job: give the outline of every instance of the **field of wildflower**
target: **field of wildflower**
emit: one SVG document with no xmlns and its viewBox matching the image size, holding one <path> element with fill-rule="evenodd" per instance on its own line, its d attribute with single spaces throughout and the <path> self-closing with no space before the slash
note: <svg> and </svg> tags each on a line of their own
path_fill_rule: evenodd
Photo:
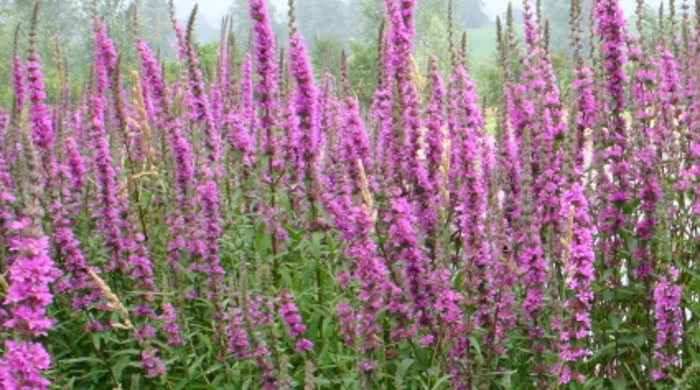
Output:
<svg viewBox="0 0 700 390">
<path fill-rule="evenodd" d="M 203 76 L 191 27 L 172 22 L 178 39 L 179 59 L 174 77 L 165 77 L 163 64 L 143 38 L 133 43 L 141 69 L 124 68 L 105 24 L 95 16 L 93 66 L 86 85 L 76 93 L 64 76 L 60 96 L 47 96 L 45 63 L 36 52 L 39 5 L 28 29 L 28 52 L 5 56 L 14 69 L 14 103 L 0 113 L 0 390 L 71 389 L 700 389 L 700 7 L 672 6 L 650 26 L 639 0 L 637 26 L 626 26 L 618 0 L 571 0 L 571 44 L 576 76 L 565 97 L 551 62 L 548 25 L 530 0 L 524 0 L 524 35 L 515 30 L 512 10 L 497 28 L 504 99 L 486 118 L 466 63 L 466 50 L 450 30 L 451 68 L 439 69 L 436 57 L 423 75 L 413 58 L 415 0 L 385 0 L 386 15 L 378 48 L 378 84 L 371 106 L 361 106 L 348 79 L 344 53 L 340 78 L 311 68 L 304 39 L 295 26 L 292 2 L 289 44 L 275 41 L 265 0 L 248 0 L 253 27 L 250 46 L 224 32 L 213 78 Z M 487 132 L 486 119 L 496 124 Z"/>
</svg>

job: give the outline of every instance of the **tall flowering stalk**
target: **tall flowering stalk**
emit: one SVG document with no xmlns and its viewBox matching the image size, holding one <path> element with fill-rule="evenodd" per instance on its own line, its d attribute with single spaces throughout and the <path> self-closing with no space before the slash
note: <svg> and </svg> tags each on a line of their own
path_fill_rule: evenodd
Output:
<svg viewBox="0 0 700 390">
<path fill-rule="evenodd" d="M 55 151 L 56 147 L 56 134 L 47 103 L 46 89 L 39 56 L 35 49 L 35 31 L 30 36 L 30 52 L 27 67 L 27 73 L 30 107 L 30 122 L 36 150 L 41 158 L 46 175 L 46 187 L 49 198 L 47 210 L 53 226 L 56 249 L 61 258 L 63 269 L 68 273 L 57 285 L 57 292 L 75 294 L 83 289 L 90 288 L 91 284 L 86 273 L 87 267 L 79 242 L 75 236 L 68 215 L 68 211 L 62 201 L 61 174 Z M 78 308 L 84 308 L 96 300 L 99 294 L 94 290 L 86 294 L 78 294 L 73 296 L 73 307 Z"/>
<path fill-rule="evenodd" d="M 457 264 L 464 276 L 461 288 L 472 297 L 463 299 L 468 306 L 477 306 L 476 318 L 467 318 L 451 352 L 452 363 L 451 372 L 454 376 L 453 385 L 460 389 L 469 387 L 471 378 L 459 369 L 460 364 L 469 363 L 470 343 L 468 336 L 476 326 L 484 324 L 488 321 L 489 304 L 488 282 L 490 278 L 491 264 L 490 250 L 486 239 L 486 213 L 488 209 L 484 177 L 480 171 L 483 167 L 482 154 L 484 138 L 484 121 L 473 82 L 463 65 L 459 64 L 454 70 L 450 82 L 448 126 L 452 161 L 450 161 L 449 184 L 450 191 L 459 194 L 454 201 L 457 222 L 465 252 Z"/>
<path fill-rule="evenodd" d="M 241 70 L 241 82 L 239 94 L 240 102 L 236 103 L 236 108 L 226 115 L 222 128 L 222 132 L 229 144 L 231 149 L 241 154 L 243 164 L 246 168 L 252 166 L 255 156 L 256 141 L 255 138 L 255 114 L 253 76 L 252 62 L 250 54 L 246 54 L 243 59 Z"/>
<path fill-rule="evenodd" d="M 391 70 L 395 79 L 398 95 L 396 118 L 401 118 L 395 123 L 394 132 L 395 141 L 399 147 L 395 151 L 400 167 L 399 176 L 403 176 L 401 182 L 397 184 L 406 191 L 410 201 L 415 202 L 416 194 L 430 190 L 427 175 L 426 169 L 420 158 L 421 147 L 420 143 L 422 122 L 419 110 L 420 103 L 419 96 L 415 82 L 412 77 L 412 60 L 413 40 L 415 33 L 413 22 L 416 5 L 415 0 L 385 0 L 389 21 L 389 38 L 390 48 L 393 52 L 392 64 Z"/>
<path fill-rule="evenodd" d="M 438 191 L 443 185 L 441 168 L 444 150 L 445 100 L 445 88 L 444 81 L 438 70 L 438 58 L 431 55 L 429 67 L 431 90 L 430 99 L 425 109 L 425 144 L 423 148 L 426 174 L 425 192 L 421 194 L 421 208 L 420 221 L 423 232 L 427 239 L 435 240 L 435 236 L 438 232 L 439 219 L 438 210 L 444 206 L 443 200 Z"/>
<path fill-rule="evenodd" d="M 314 77 L 308 57 L 307 49 L 302 37 L 295 25 L 294 16 L 294 1 L 290 0 L 290 56 L 291 60 L 290 64 L 291 74 L 295 81 L 294 100 L 295 113 L 299 121 L 299 130 L 301 134 L 300 147 L 302 156 L 301 166 L 297 167 L 298 175 L 306 186 L 307 197 L 315 219 L 316 210 L 314 204 L 318 199 L 319 195 L 320 185 L 318 153 L 319 149 L 319 139 L 317 97 L 317 93 L 314 83 Z"/>
<path fill-rule="evenodd" d="M 669 378 L 670 373 L 673 368 L 678 365 L 679 359 L 677 352 L 682 342 L 682 310 L 680 306 L 682 298 L 682 289 L 676 282 L 680 273 L 674 267 L 670 267 L 667 275 L 662 276 L 658 282 L 654 290 L 654 315 L 657 327 L 654 358 L 656 359 L 657 367 L 652 374 L 653 378 L 658 381 Z"/>
<path fill-rule="evenodd" d="M 195 48 L 193 40 L 193 34 L 194 24 L 197 12 L 196 5 L 191 14 L 186 36 L 187 54 L 186 58 L 188 70 L 189 98 L 191 106 L 190 119 L 193 123 L 200 124 L 204 127 L 204 138 L 207 155 L 207 160 L 217 178 L 221 175 L 220 161 L 222 157 L 222 150 L 221 141 L 218 129 L 215 125 L 215 119 L 211 109 L 211 105 L 207 96 L 202 73 L 199 67 L 199 60 Z"/>
<path fill-rule="evenodd" d="M 265 0 L 249 0 L 251 18 L 254 22 L 254 39 L 255 61 L 259 78 L 256 90 L 259 96 L 258 105 L 261 110 L 260 129 L 264 137 L 263 143 L 265 153 L 270 154 L 272 159 L 271 163 L 275 162 L 274 157 L 276 153 L 276 139 L 273 133 L 273 129 L 276 124 L 277 96 L 278 82 L 279 77 L 275 55 L 275 49 L 274 34 L 271 26 L 271 22 Z"/>
<path fill-rule="evenodd" d="M 501 187 L 504 192 L 503 209 L 507 224 L 506 229 L 513 229 L 517 220 L 521 214 L 520 198 L 521 194 L 521 173 L 522 169 L 520 157 L 522 149 L 519 145 L 518 136 L 515 132 L 516 128 L 516 123 L 519 119 L 518 109 L 515 101 L 516 97 L 514 76 L 509 64 L 507 41 L 508 37 L 503 35 L 500 18 L 497 21 L 497 29 L 499 57 L 504 78 L 504 95 L 499 114 L 499 121 L 496 135 L 497 153 L 497 170 L 502 168 Z"/>
<path fill-rule="evenodd" d="M 387 297 L 393 285 L 389 282 L 389 269 L 382 259 L 377 255 L 378 246 L 370 236 L 373 229 L 372 213 L 365 207 L 356 207 L 351 215 L 353 223 L 357 229 L 357 238 L 347 250 L 347 255 L 351 258 L 357 260 L 354 275 L 361 285 L 358 299 L 362 303 L 362 307 L 355 317 L 354 326 L 349 318 L 352 313 L 346 316 L 342 314 L 341 307 L 338 307 L 340 319 L 347 318 L 349 319 L 342 322 L 349 340 L 354 343 L 353 335 L 359 338 L 359 348 L 362 353 L 363 360 L 359 364 L 360 370 L 367 372 L 375 371 L 376 367 L 375 355 L 379 350 L 382 344 L 382 337 L 381 316 L 386 308 Z"/>
<path fill-rule="evenodd" d="M 289 335 L 296 341 L 295 351 L 300 354 L 309 351 L 313 348 L 313 343 L 309 340 L 303 337 L 303 335 L 306 330 L 306 326 L 303 324 L 301 316 L 291 294 L 284 292 L 279 297 L 280 308 L 279 306 L 279 314 L 287 327 Z"/>
<path fill-rule="evenodd" d="M 547 280 L 548 267 L 544 257 L 544 252 L 540 235 L 540 220 L 538 214 L 543 211 L 537 207 L 537 203 L 534 198 L 534 190 L 532 173 L 531 156 L 532 135 L 528 132 L 524 134 L 523 152 L 524 158 L 521 186 L 522 190 L 522 217 L 518 224 L 519 235 L 517 239 L 520 247 L 518 263 L 523 277 L 522 282 L 525 292 L 525 296 L 522 305 L 530 339 L 533 340 L 533 352 L 539 356 L 546 350 L 543 340 L 546 333 L 543 313 L 545 309 L 545 292 L 544 287 Z M 547 367 L 543 366 L 546 362 L 537 362 L 534 373 L 541 375 L 547 371 Z"/>
<path fill-rule="evenodd" d="M 0 385 L 7 389 L 25 388 L 38 389 L 47 389 L 51 382 L 42 377 L 42 372 L 50 368 L 51 358 L 42 344 L 33 340 L 46 335 L 56 322 L 47 316 L 47 308 L 54 299 L 49 286 L 60 277 L 61 273 L 49 256 L 49 239 L 44 233 L 41 222 L 44 212 L 41 205 L 41 200 L 43 195 L 39 159 L 28 133 L 23 132 L 22 140 L 27 176 L 24 183 L 24 208 L 19 219 L 10 224 L 10 228 L 16 232 L 17 238 L 11 243 L 10 250 L 16 253 L 9 270 L 9 288 L 4 303 L 9 309 L 9 316 L 2 324 L 4 328 L 15 335 L 14 340 L 5 341 L 5 355 L 0 361 Z M 34 21 L 39 9 L 36 6 Z M 32 35 L 36 31 L 34 26 Z"/>
<path fill-rule="evenodd" d="M 110 70 L 116 68 L 116 55 L 111 41 L 107 36 L 105 25 L 98 21 L 95 25 L 95 33 L 96 53 L 95 60 L 96 78 L 94 88 L 89 98 L 89 126 L 90 146 L 93 151 L 93 164 L 96 174 L 98 189 L 98 201 L 100 206 L 95 214 L 99 221 L 98 226 L 105 236 L 105 240 L 110 249 L 111 261 L 107 269 L 111 270 L 118 269 L 125 274 L 128 267 L 123 255 L 124 245 L 121 227 L 119 201 L 117 197 L 117 173 L 114 167 L 112 153 L 107 134 L 105 112 L 106 111 L 104 93 L 108 85 L 109 79 L 108 74 Z"/>
<path fill-rule="evenodd" d="M 651 282 L 650 278 L 654 270 L 653 237 L 658 222 L 655 215 L 662 191 L 658 175 L 660 164 L 658 151 L 662 150 L 661 145 L 666 142 L 660 139 L 661 135 L 653 129 L 654 107 L 656 81 L 654 60 L 646 57 L 643 52 L 643 48 L 646 41 L 645 30 L 642 22 L 638 20 L 637 27 L 639 36 L 631 40 L 633 45 L 629 53 L 629 60 L 635 64 L 635 69 L 632 82 L 632 99 L 631 104 L 635 110 L 632 138 L 635 146 L 634 156 L 636 180 L 641 184 L 637 196 L 641 201 L 641 217 L 636 227 L 636 234 L 639 239 L 640 243 L 635 252 L 636 268 L 636 276 L 644 282 L 646 292 L 651 296 Z M 638 3 L 637 16 L 643 15 L 644 9 Z"/>
<path fill-rule="evenodd" d="M 518 151 L 509 120 L 508 109 L 508 97 L 504 97 L 499 110 L 499 122 L 496 132 L 497 156 L 494 174 L 496 178 L 495 189 L 491 196 L 497 197 L 492 203 L 491 225 L 493 241 L 494 276 L 497 295 L 494 312 L 495 320 L 493 327 L 493 337 L 496 351 L 500 348 L 498 342 L 508 338 L 508 331 L 516 326 L 517 314 L 514 309 L 515 305 L 515 287 L 517 283 L 517 255 L 515 250 L 515 241 L 511 237 L 516 231 L 516 222 L 520 216 L 521 174 L 521 169 L 517 155 Z"/>
<path fill-rule="evenodd" d="M 592 333 L 591 311 L 594 298 L 592 284 L 595 279 L 595 262 L 594 237 L 596 233 L 591 214 L 583 180 L 583 171 L 577 167 L 578 148 L 576 134 L 570 134 L 568 138 L 569 147 L 568 166 L 569 182 L 562 198 L 561 219 L 567 221 L 567 227 L 563 259 L 565 263 L 563 271 L 568 298 L 563 305 L 565 316 L 560 326 L 559 345 L 561 363 L 554 367 L 554 373 L 558 375 L 560 384 L 567 384 L 573 381 L 584 383 L 585 377 L 578 368 L 576 363 L 592 354 L 587 341 Z M 578 121 L 585 121 L 585 114 L 579 114 Z"/>
<path fill-rule="evenodd" d="M 168 262 L 176 272 L 180 269 L 180 262 L 186 249 L 191 254 L 198 241 L 191 233 L 192 227 L 195 223 L 195 215 L 196 199 L 193 193 L 195 191 L 193 155 L 189 141 L 182 131 L 182 124 L 174 112 L 169 96 L 171 92 L 162 76 L 162 70 L 146 42 L 138 39 L 137 49 L 141 57 L 141 65 L 144 79 L 152 94 L 154 101 L 160 103 L 159 119 L 164 125 L 164 129 L 173 159 L 177 208 L 171 222 L 171 239 L 168 249 Z"/>
<path fill-rule="evenodd" d="M 14 44 L 14 51 L 12 65 L 12 76 L 14 91 L 14 97 L 11 115 L 10 129 L 14 130 L 4 140 L 3 145 L 6 149 L 6 157 L 9 164 L 14 165 L 18 141 L 16 138 L 19 133 L 19 129 L 22 113 L 25 107 L 26 97 L 25 75 L 21 58 L 17 50 L 18 39 L 19 39 L 20 26 L 18 25 L 15 33 Z"/>
<path fill-rule="evenodd" d="M 197 232 L 200 238 L 199 246 L 195 249 L 198 255 L 202 260 L 202 264 L 194 264 L 193 269 L 204 273 L 207 277 L 207 287 L 210 299 L 217 304 L 217 308 L 222 315 L 223 307 L 221 302 L 222 282 L 225 271 L 221 266 L 219 240 L 221 236 L 220 191 L 217 180 L 222 174 L 221 160 L 222 156 L 220 136 L 218 130 L 215 126 L 209 102 L 205 92 L 202 73 L 198 66 L 199 62 L 194 46 L 193 35 L 194 22 L 197 11 L 196 6 L 190 17 L 186 36 L 187 52 L 187 60 L 189 75 L 189 84 L 192 103 L 190 119 L 204 126 L 204 138 L 207 155 L 206 161 L 200 162 L 198 173 L 197 202 L 202 213 Z"/>
<path fill-rule="evenodd" d="M 378 76 L 378 83 L 377 88 L 374 93 L 372 104 L 372 118 L 376 127 L 375 131 L 377 135 L 376 137 L 374 158 L 378 163 L 378 167 L 381 171 L 381 176 L 387 183 L 382 187 L 385 187 L 395 179 L 397 141 L 392 135 L 394 124 L 393 108 L 394 94 L 394 79 L 390 76 L 391 65 L 394 56 L 392 47 L 389 43 L 387 28 L 383 25 L 380 39 L 378 61 L 377 60 Z"/>
<path fill-rule="evenodd" d="M 609 113 L 604 121 L 607 129 L 601 130 L 600 139 L 596 139 L 598 148 L 596 158 L 610 162 L 611 179 L 598 182 L 601 187 L 597 191 L 602 209 L 599 218 L 602 233 L 610 237 L 603 251 L 607 263 L 612 267 L 617 266 L 617 256 L 614 248 L 622 244 L 617 234 L 627 223 L 622 207 L 630 200 L 629 165 L 627 158 L 628 141 L 626 136 L 627 124 L 624 115 L 626 104 L 625 84 L 627 80 L 624 68 L 627 60 L 623 50 L 626 43 L 624 16 L 617 0 L 598 0 L 595 11 L 598 22 L 596 31 L 603 44 L 604 77 L 607 100 L 599 102 L 603 111 Z M 598 172 L 599 175 L 608 175 L 603 172 Z"/>
</svg>

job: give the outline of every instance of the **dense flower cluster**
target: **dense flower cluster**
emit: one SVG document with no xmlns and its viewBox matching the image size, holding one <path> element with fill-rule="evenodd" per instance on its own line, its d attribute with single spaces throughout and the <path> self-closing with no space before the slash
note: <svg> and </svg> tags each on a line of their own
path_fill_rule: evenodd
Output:
<svg viewBox="0 0 700 390">
<path fill-rule="evenodd" d="M 267 0 L 246 0 L 250 21 L 250 51 L 240 50 L 231 20 L 225 19 L 211 74 L 203 69 L 205 51 L 194 42 L 196 10 L 186 26 L 179 23 L 171 0 L 178 66 L 162 63 L 136 27 L 134 49 L 139 65 L 128 74 L 105 22 L 95 19 L 93 65 L 82 91 L 62 71 L 57 96 L 50 97 L 32 26 L 29 56 L 11 55 L 13 108 L 0 109 L 0 320 L 3 333 L 0 362 L 0 390 L 59 387 L 160 388 L 212 387 L 290 389 L 296 385 L 363 389 L 445 387 L 462 390 L 495 386 L 521 388 L 613 388 L 634 381 L 638 388 L 669 388 L 688 379 L 697 347 L 697 228 L 700 224 L 700 121 L 699 96 L 700 19 L 692 22 L 687 3 L 679 19 L 675 5 L 650 28 L 643 2 L 638 2 L 636 30 L 627 27 L 620 0 L 571 1 L 572 63 L 549 47 L 553 38 L 540 1 L 523 0 L 523 34 L 517 34 L 514 7 L 497 24 L 497 91 L 485 99 L 467 57 L 467 38 L 456 52 L 453 19 L 447 19 L 451 59 L 415 56 L 421 10 L 415 0 L 383 0 L 386 19 L 377 41 L 376 90 L 355 83 L 358 52 L 339 53 L 340 69 L 315 69 L 291 0 L 288 42 L 280 42 Z M 584 34 L 584 16 L 590 16 L 589 34 Z"/>
</svg>

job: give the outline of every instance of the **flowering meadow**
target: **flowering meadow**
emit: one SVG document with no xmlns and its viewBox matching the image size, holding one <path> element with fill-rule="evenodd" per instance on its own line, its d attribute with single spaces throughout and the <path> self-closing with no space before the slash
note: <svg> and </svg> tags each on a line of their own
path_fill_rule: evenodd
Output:
<svg viewBox="0 0 700 390">
<path fill-rule="evenodd" d="M 36 48 L 42 16 L 38 4 L 27 28 L 17 27 L 16 48 L 27 38 L 28 51 L 3 57 L 12 63 L 14 100 L 0 114 L 0 390 L 83 389 L 700 389 L 700 6 L 670 2 L 669 12 L 648 16 L 640 0 L 635 24 L 628 25 L 618 0 L 571 0 L 571 54 L 576 68 L 572 83 L 563 83 L 551 63 L 549 24 L 541 16 L 539 4 L 524 0 L 524 31 L 516 31 L 512 7 L 505 21 L 498 20 L 498 55 L 504 94 L 497 108 L 484 110 L 468 69 L 468 36 L 462 45 L 451 27 L 449 70 L 434 56 L 426 66 L 413 60 L 415 0 L 384 0 L 386 11 L 377 48 L 377 86 L 371 106 L 360 103 L 348 78 L 344 52 L 338 78 L 328 69 L 312 69 L 290 0 L 290 34 L 287 42 L 276 42 L 265 0 L 249 0 L 251 42 L 239 42 L 225 25 L 213 74 L 205 78 L 193 34 L 196 7 L 187 27 L 173 20 L 179 56 L 172 76 L 144 38 L 132 43 L 138 66 L 126 67 L 99 15 L 94 15 L 93 67 L 81 89 L 70 88 L 67 63 L 39 58 Z M 57 66 L 64 87 L 47 97 L 46 68 Z M 132 22 L 138 37 L 138 16 Z"/>
</svg>

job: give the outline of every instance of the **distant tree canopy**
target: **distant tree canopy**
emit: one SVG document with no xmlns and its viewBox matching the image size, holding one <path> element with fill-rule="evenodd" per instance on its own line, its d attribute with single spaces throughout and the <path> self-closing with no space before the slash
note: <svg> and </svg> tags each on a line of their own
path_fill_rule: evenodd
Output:
<svg viewBox="0 0 700 390">
<path fill-rule="evenodd" d="M 549 20 L 550 26 L 550 44 L 553 51 L 563 54 L 570 54 L 571 47 L 570 42 L 571 31 L 570 18 L 570 10 L 571 4 L 570 0 L 543 0 L 542 7 L 542 15 L 545 20 Z M 590 14 L 590 2 L 582 1 L 584 24 L 586 24 Z"/>
<path fill-rule="evenodd" d="M 484 0 L 455 0 L 455 5 L 454 18 L 457 23 L 465 24 L 463 26 L 470 29 L 483 28 L 489 26 L 491 21 L 484 11 Z"/>
<path fill-rule="evenodd" d="M 318 38 L 330 36 L 343 40 L 347 40 L 349 32 L 348 16 L 349 12 L 348 2 L 341 0 L 296 0 L 296 15 L 298 27 L 311 43 L 313 38 Z"/>
</svg>

